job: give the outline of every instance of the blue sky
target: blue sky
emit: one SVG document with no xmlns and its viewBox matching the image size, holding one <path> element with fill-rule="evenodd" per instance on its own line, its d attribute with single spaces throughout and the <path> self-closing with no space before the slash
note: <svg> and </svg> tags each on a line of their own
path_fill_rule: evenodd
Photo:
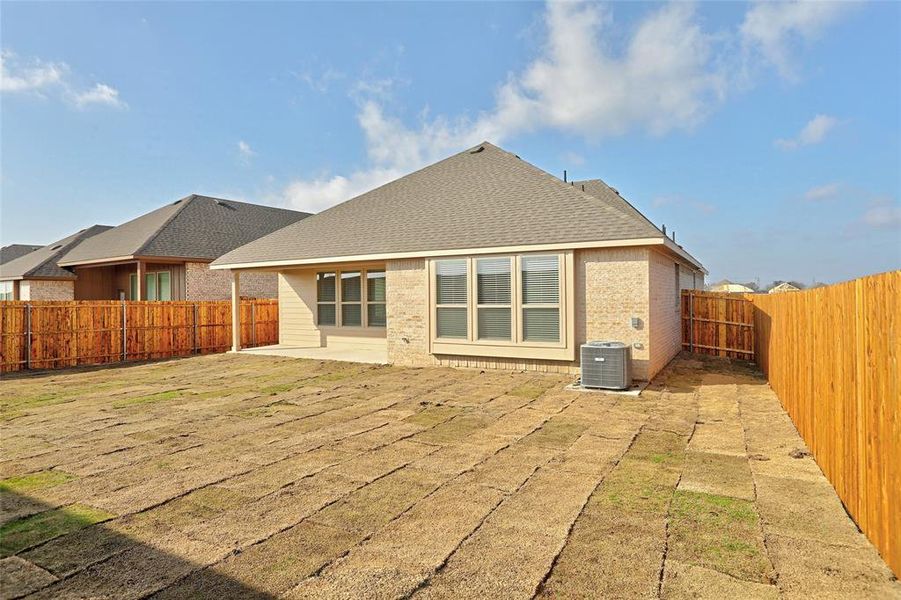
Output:
<svg viewBox="0 0 901 600">
<path fill-rule="evenodd" d="M 677 240 L 709 267 L 711 279 L 837 281 L 901 266 L 901 3 L 666 4 L 412 3 L 321 4 L 293 3 L 3 3 L 0 7 L 3 59 L 0 114 L 2 243 L 46 243 L 94 223 L 117 224 L 193 192 L 316 211 L 488 138 L 554 175 L 604 179 L 655 221 L 676 230 Z"/>
</svg>

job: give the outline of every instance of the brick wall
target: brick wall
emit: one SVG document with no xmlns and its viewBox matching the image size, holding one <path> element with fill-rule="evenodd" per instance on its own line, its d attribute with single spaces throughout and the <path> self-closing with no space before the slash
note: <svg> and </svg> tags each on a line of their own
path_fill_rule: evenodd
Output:
<svg viewBox="0 0 901 600">
<path fill-rule="evenodd" d="M 655 374 L 664 367 L 681 349 L 680 317 L 676 285 L 675 260 L 658 252 L 650 252 L 649 270 L 650 274 L 650 328 L 651 332 L 650 345 L 650 374 Z"/>
<path fill-rule="evenodd" d="M 24 280 L 20 282 L 20 300 L 44 300 L 61 301 L 74 300 L 74 281 L 58 280 Z"/>
<path fill-rule="evenodd" d="M 429 285 L 425 259 L 395 260 L 386 262 L 386 281 L 387 343 L 389 360 L 393 363 L 401 365 L 420 366 L 436 364 L 435 359 L 428 352 L 429 318 Z"/>
<path fill-rule="evenodd" d="M 577 347 L 586 340 L 601 339 L 622 341 L 633 345 L 633 376 L 638 379 L 647 378 L 649 371 L 649 318 L 648 293 L 649 271 L 648 262 L 649 250 L 641 248 L 579 250 L 575 255 L 575 291 L 576 295 L 575 342 Z M 428 353 L 429 319 L 428 290 L 429 285 L 425 259 L 390 261 L 386 264 L 388 321 L 387 336 L 389 361 L 396 364 L 420 366 L 433 365 L 572 373 L 579 373 L 579 361 L 558 361 L 531 359 L 512 359 L 503 357 L 433 356 Z M 640 318 L 638 329 L 632 328 L 631 316 Z"/>
<path fill-rule="evenodd" d="M 231 298 L 231 270 L 210 270 L 208 263 L 188 262 L 185 266 L 185 300 L 227 300 Z M 242 297 L 277 298 L 278 294 L 278 282 L 276 273 L 259 273 L 243 272 L 240 277 L 240 292 Z"/>
</svg>

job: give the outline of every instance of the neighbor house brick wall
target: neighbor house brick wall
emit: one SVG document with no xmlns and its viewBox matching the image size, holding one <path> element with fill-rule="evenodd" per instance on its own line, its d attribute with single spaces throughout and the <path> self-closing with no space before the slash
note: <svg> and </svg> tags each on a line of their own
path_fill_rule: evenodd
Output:
<svg viewBox="0 0 901 600">
<path fill-rule="evenodd" d="M 211 270 L 208 263 L 194 262 L 186 262 L 185 267 L 185 300 L 227 300 L 231 298 L 231 287 L 232 275 L 230 270 Z M 240 278 L 240 293 L 242 297 L 273 298 L 278 297 L 278 281 L 276 273 L 256 272 L 242 272 Z"/>
<path fill-rule="evenodd" d="M 40 300 L 63 301 L 74 300 L 74 290 L 75 286 L 74 281 L 58 280 L 24 280 L 20 282 L 20 300 L 27 300 L 36 301 Z"/>
<path fill-rule="evenodd" d="M 429 353 L 429 284 L 425 258 L 410 260 L 391 260 L 386 263 L 386 288 L 387 344 L 389 361 L 398 365 L 419 366 L 436 364 L 435 359 Z"/>
</svg>

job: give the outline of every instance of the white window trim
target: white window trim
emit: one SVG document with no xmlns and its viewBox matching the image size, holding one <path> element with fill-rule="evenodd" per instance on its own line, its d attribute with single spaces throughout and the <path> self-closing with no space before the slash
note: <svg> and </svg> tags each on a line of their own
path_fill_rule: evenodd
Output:
<svg viewBox="0 0 901 600">
<path fill-rule="evenodd" d="M 387 273 L 384 267 L 355 267 L 344 269 L 321 269 L 314 272 L 314 282 L 318 282 L 318 275 L 324 273 L 335 273 L 335 302 L 320 302 L 318 298 L 318 283 L 316 287 L 316 303 L 315 326 L 321 330 L 340 330 L 344 331 L 365 330 L 385 331 L 387 326 L 375 325 L 369 325 L 368 312 L 368 304 L 387 305 L 387 295 L 385 302 L 368 302 L 368 280 L 367 275 L 369 271 L 385 272 L 387 279 Z M 342 273 L 359 273 L 361 280 L 361 301 L 343 301 L 341 279 Z M 342 308 L 343 304 L 352 304 L 361 306 L 361 325 L 344 326 L 343 321 Z M 319 324 L 319 308 L 320 304 L 335 304 L 335 325 Z"/>
<path fill-rule="evenodd" d="M 463 305 L 437 305 L 436 300 L 436 262 L 443 260 L 460 260 L 459 256 L 440 257 L 428 260 L 429 295 L 429 351 L 433 354 L 560 360 L 575 361 L 575 322 L 574 254 L 571 250 L 567 251 L 468 256 L 463 258 L 467 261 L 467 339 L 441 338 L 437 337 L 437 308 L 448 306 L 458 307 Z M 559 308 L 560 331 L 559 342 L 523 341 L 522 318 L 522 289 L 521 258 L 526 255 L 546 256 L 557 255 L 559 262 L 560 290 L 559 304 L 530 304 L 526 307 L 550 307 Z M 512 258 L 511 330 L 513 334 L 513 340 L 478 339 L 477 331 L 478 307 L 483 306 L 491 307 L 500 305 L 478 305 L 476 260 L 489 257 L 502 258 Z"/>
</svg>

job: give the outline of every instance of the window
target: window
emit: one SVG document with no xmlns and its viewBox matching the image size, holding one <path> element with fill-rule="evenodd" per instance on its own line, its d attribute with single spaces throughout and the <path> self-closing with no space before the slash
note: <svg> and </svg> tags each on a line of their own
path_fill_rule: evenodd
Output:
<svg viewBox="0 0 901 600">
<path fill-rule="evenodd" d="M 674 263 L 674 278 L 675 296 L 675 300 L 674 304 L 677 311 L 680 307 L 681 296 L 680 273 L 680 267 L 678 263 Z"/>
<path fill-rule="evenodd" d="M 13 287 L 13 281 L 2 281 L 0 284 L 0 300 L 13 300 L 13 294 L 14 296 Z"/>
<path fill-rule="evenodd" d="M 317 288 L 317 325 L 324 326 L 361 327 L 386 327 L 386 274 L 384 269 L 354 269 L 356 270 L 321 272 L 316 274 Z"/>
<path fill-rule="evenodd" d="M 468 335 L 467 300 L 467 262 L 464 258 L 459 260 L 444 260 L 436 262 L 436 317 L 437 337 L 446 338 L 467 339 Z"/>
<path fill-rule="evenodd" d="M 158 291 L 158 299 L 162 301 L 168 301 L 172 299 L 171 294 L 171 289 L 170 272 L 158 272 L 158 283 L 157 287 Z"/>
<path fill-rule="evenodd" d="M 317 325 L 336 325 L 336 273 L 333 272 L 317 273 Z"/>
<path fill-rule="evenodd" d="M 511 309 L 512 303 L 511 280 L 511 257 L 476 259 L 477 287 L 477 339 L 512 340 L 512 318 Z"/>
<path fill-rule="evenodd" d="M 342 326 L 362 326 L 362 307 L 361 284 L 361 271 L 341 272 L 341 322 Z"/>
<path fill-rule="evenodd" d="M 430 350 L 433 354 L 571 360 L 575 358 L 573 307 L 574 264 L 572 250 L 552 254 L 525 254 L 438 259 L 429 262 L 431 315 Z"/>
<path fill-rule="evenodd" d="M 560 342 L 560 280 L 559 257 L 553 254 L 552 256 L 525 256 L 521 258 L 522 270 L 522 324 L 523 340 L 539 342 Z"/>
<path fill-rule="evenodd" d="M 386 283 L 384 270 L 371 270 L 366 272 L 367 304 L 367 325 L 371 327 L 386 327 Z"/>
<path fill-rule="evenodd" d="M 166 271 L 145 273 L 145 286 L 144 291 L 145 295 L 144 300 L 153 301 L 167 301 L 172 299 L 171 292 L 171 277 L 170 272 Z M 137 277 L 136 273 L 131 273 L 129 277 L 129 283 L 130 299 L 134 300 L 138 298 L 137 281 Z"/>
</svg>

